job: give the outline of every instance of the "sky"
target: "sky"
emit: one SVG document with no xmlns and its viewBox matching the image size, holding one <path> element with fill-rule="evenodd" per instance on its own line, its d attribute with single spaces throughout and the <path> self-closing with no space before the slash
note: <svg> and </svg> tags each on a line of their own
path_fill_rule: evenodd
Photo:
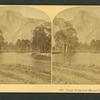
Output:
<svg viewBox="0 0 100 100">
<path fill-rule="evenodd" d="M 41 19 L 45 19 L 46 21 L 50 21 L 50 20 L 52 21 L 56 15 L 58 16 L 59 14 L 59 17 L 65 17 L 63 16 L 68 17 L 64 19 L 69 19 L 73 17 L 69 16 L 71 17 L 68 16 L 73 13 L 77 14 L 77 10 L 78 11 L 77 9 L 87 9 L 89 11 L 94 13 L 98 16 L 100 17 L 100 6 L 81 6 L 77 5 L 79 6 L 75 5 L 77 6 L 63 5 L 64 6 L 58 5 L 0 5 L 0 15 L 2 14 L 3 10 L 4 10 L 8 9 L 17 11 L 22 13 L 25 17 L 29 17 Z M 71 9 L 71 14 L 70 12 Z"/>
<path fill-rule="evenodd" d="M 29 7 L 0 7 L 0 15 L 2 15 L 3 14 L 5 10 L 11 10 L 16 11 L 22 14 L 24 17 L 31 18 L 44 19 L 42 20 L 49 21 L 50 23 L 50 19 L 48 15 L 44 12 L 38 9 Z"/>
<path fill-rule="evenodd" d="M 55 16 L 60 17 L 61 17 L 67 20 L 71 20 L 74 16 L 75 15 L 79 12 L 77 11 L 84 9 L 85 11 L 85 9 L 90 12 L 95 13 L 99 18 L 100 16 L 100 6 L 67 6 L 69 5 L 65 6 L 61 6 L 53 5 L 55 6 L 51 5 L 17 5 L 19 6 L 15 5 L 10 5 L 8 6 L 0 5 L 0 15 L 2 14 L 4 10 L 14 10 L 18 12 L 21 12 L 25 17 L 34 18 L 42 19 L 48 21 L 53 20 Z"/>
<path fill-rule="evenodd" d="M 63 10 L 56 15 L 56 17 L 60 18 L 64 18 L 66 21 L 70 21 L 71 20 L 77 15 L 79 11 L 84 10 L 88 11 L 89 12 L 90 12 L 95 15 L 99 18 L 100 18 L 100 7 L 73 7 L 75 8 L 71 8 Z"/>
</svg>

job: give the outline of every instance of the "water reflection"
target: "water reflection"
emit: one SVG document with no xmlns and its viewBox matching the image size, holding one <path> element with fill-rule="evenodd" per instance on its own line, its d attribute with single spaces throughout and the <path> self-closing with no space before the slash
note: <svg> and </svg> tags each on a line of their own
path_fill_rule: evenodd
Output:
<svg viewBox="0 0 100 100">
<path fill-rule="evenodd" d="M 68 63 L 81 64 L 93 64 L 100 65 L 100 53 L 75 53 L 71 54 L 53 54 L 53 62 L 57 62 L 60 63 L 58 62 L 63 63 Z"/>
<path fill-rule="evenodd" d="M 45 67 L 50 66 L 50 61 L 41 60 L 37 59 L 34 59 L 32 55 L 31 57 L 31 53 L 17 53 L 13 52 L 11 53 L 12 52 L 8 52 L 6 53 L 5 51 L 4 53 L 0 53 L 0 64 L 17 64 L 28 65 L 32 66 L 36 67 L 34 66 L 39 67 L 43 67 L 41 66 Z"/>
</svg>

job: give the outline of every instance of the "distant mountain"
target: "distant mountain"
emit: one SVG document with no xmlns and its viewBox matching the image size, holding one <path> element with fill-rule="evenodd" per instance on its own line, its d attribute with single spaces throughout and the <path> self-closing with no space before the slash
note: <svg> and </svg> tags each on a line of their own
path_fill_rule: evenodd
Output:
<svg viewBox="0 0 100 100">
<path fill-rule="evenodd" d="M 60 30 L 63 29 L 64 23 L 65 22 L 67 22 L 62 18 L 57 18 L 55 17 L 53 21 L 53 33 L 56 34 L 54 33 Z"/>
<path fill-rule="evenodd" d="M 60 18 L 55 18 L 54 23 L 54 33 L 59 30 L 64 28 L 64 23 L 70 23 L 75 30 L 77 31 L 77 35 L 79 39 L 80 42 L 85 42 L 89 43 L 92 39 L 100 39 L 100 17 L 99 19 L 96 15 L 86 11 L 82 10 L 80 11 L 79 11 L 77 15 L 70 21 L 65 21 L 64 19 Z M 62 25 L 59 25 L 60 24 Z"/>
<path fill-rule="evenodd" d="M 5 41 L 9 42 L 13 42 L 13 43 L 17 41 L 19 39 L 27 39 L 31 40 L 33 35 L 33 30 L 38 26 L 41 24 L 43 24 L 50 27 L 50 23 L 41 19 L 31 18 L 26 18 L 21 14 L 18 12 L 13 11 L 9 10 L 8 10 L 4 12 L 2 16 L 0 16 L 0 30 L 2 30 L 4 39 L 5 39 Z"/>
<path fill-rule="evenodd" d="M 97 19 L 97 15 L 96 17 L 95 15 L 90 13 L 86 11 L 80 11 L 74 18 L 71 22 L 73 26 L 76 30 L 78 34 L 77 34 L 80 40 L 80 41 L 84 42 L 88 42 L 87 43 L 91 41 L 91 39 L 96 39 L 96 35 L 95 37 L 96 33 L 96 29 L 97 23 L 99 23 L 100 23 L 100 21 L 98 22 L 97 21 L 98 17 Z"/>
</svg>

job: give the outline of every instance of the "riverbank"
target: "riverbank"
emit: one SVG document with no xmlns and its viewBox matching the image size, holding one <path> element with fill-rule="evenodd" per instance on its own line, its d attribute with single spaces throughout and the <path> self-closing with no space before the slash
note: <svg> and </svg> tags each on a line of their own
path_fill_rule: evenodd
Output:
<svg viewBox="0 0 100 100">
<path fill-rule="evenodd" d="M 65 64 L 61 63 L 53 63 L 52 71 L 53 75 L 52 78 L 54 79 L 52 80 L 54 84 L 100 84 L 100 66 L 92 64 L 93 65 L 89 65 L 85 64 L 84 65 L 78 64 L 73 64 L 69 63 Z"/>
<path fill-rule="evenodd" d="M 0 64 L 0 84 L 50 84 L 51 80 L 51 73 L 50 68 L 47 69 L 41 68 L 41 65 L 40 67 L 28 66 L 20 64 Z"/>
<path fill-rule="evenodd" d="M 92 50 L 74 50 L 76 51 L 68 52 L 55 52 L 57 51 L 53 52 L 51 53 L 53 54 L 58 54 L 71 53 L 100 53 L 100 51 Z"/>
</svg>

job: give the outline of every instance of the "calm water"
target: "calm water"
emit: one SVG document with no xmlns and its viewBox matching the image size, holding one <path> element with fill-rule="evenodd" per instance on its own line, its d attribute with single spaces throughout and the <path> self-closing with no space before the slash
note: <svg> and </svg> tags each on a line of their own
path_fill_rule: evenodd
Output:
<svg viewBox="0 0 100 100">
<path fill-rule="evenodd" d="M 75 64 L 93 64 L 100 65 L 100 53 L 76 53 L 72 54 L 53 54 L 53 62 L 56 62 L 67 63 L 67 62 Z"/>
<path fill-rule="evenodd" d="M 34 59 L 31 55 L 31 53 L 18 53 L 12 52 L 14 53 L 9 52 L 7 53 L 3 52 L 5 53 L 0 53 L 0 64 L 18 64 L 29 65 L 39 67 L 43 67 L 50 66 L 50 61 L 41 60 L 37 59 Z"/>
</svg>

